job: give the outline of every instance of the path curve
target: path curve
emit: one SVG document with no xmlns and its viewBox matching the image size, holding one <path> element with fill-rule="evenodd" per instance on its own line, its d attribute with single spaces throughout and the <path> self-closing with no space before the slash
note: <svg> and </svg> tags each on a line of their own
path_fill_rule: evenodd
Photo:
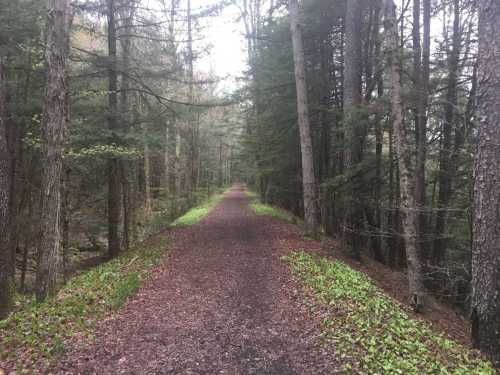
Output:
<svg viewBox="0 0 500 375">
<path fill-rule="evenodd" d="M 319 319 L 312 318 L 304 304 L 300 285 L 296 284 L 280 257 L 289 250 L 280 237 L 292 227 L 268 217 L 254 215 L 248 207 L 244 191 L 240 186 L 235 186 L 209 216 L 200 223 L 190 227 L 177 229 L 173 233 L 174 242 L 172 254 L 156 275 L 118 312 L 117 316 L 101 324 L 95 342 L 85 349 L 70 349 L 57 374 L 158 374 L 301 375 L 334 374 L 339 372 L 332 350 L 321 345 Z"/>
</svg>

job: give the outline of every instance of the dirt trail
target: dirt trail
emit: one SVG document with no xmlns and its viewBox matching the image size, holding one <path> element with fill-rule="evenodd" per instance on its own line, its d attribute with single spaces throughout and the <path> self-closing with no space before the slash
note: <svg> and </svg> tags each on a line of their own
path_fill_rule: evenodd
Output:
<svg viewBox="0 0 500 375">
<path fill-rule="evenodd" d="M 259 374 L 285 375 L 332 374 L 339 373 L 332 350 L 321 346 L 319 320 L 312 318 L 302 302 L 301 288 L 293 281 L 287 268 L 279 258 L 288 250 L 280 239 L 283 233 L 290 232 L 290 226 L 267 217 L 255 215 L 248 209 L 244 191 L 237 185 L 206 219 L 195 226 L 174 230 L 174 250 L 164 266 L 114 318 L 102 323 L 94 345 L 88 348 L 70 350 L 57 373 L 72 374 Z"/>
</svg>

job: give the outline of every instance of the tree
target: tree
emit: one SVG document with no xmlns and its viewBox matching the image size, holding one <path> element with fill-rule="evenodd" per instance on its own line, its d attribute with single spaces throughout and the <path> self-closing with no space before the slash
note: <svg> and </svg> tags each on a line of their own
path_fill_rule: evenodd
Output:
<svg viewBox="0 0 500 375">
<path fill-rule="evenodd" d="M 362 210 L 360 201 L 358 172 L 357 168 L 362 160 L 362 146 L 366 119 L 361 116 L 362 92 L 362 35 L 364 4 L 363 0 L 348 0 L 346 4 L 345 25 L 345 33 L 346 37 L 345 44 L 344 79 L 343 94 L 344 128 L 344 136 L 347 143 L 345 149 L 345 168 L 349 180 L 348 184 L 347 205 L 345 215 L 344 231 L 345 243 L 351 253 L 355 258 L 359 258 L 361 250 L 359 231 L 362 225 Z"/>
<path fill-rule="evenodd" d="M 314 167 L 314 160 L 311 133 L 309 119 L 309 112 L 307 98 L 307 87 L 306 83 L 302 34 L 299 21 L 299 6 L 297 0 L 289 0 L 290 24 L 292 39 L 297 100 L 298 122 L 300 134 L 300 146 L 302 158 L 302 176 L 303 196 L 304 214 L 305 230 L 308 235 L 316 236 L 317 230 L 316 185 Z"/>
<path fill-rule="evenodd" d="M 46 48 L 47 78 L 43 122 L 43 168 L 42 172 L 40 233 L 37 258 L 36 295 L 38 300 L 42 300 L 55 292 L 62 265 L 61 240 L 60 226 L 61 222 L 61 190 L 64 140 L 67 116 L 66 58 L 68 53 L 69 33 L 72 15 L 69 0 L 60 1 L 56 0 L 49 0 L 47 7 L 47 44 Z"/>
<path fill-rule="evenodd" d="M 474 346 L 485 352 L 496 366 L 500 366 L 500 250 L 500 219 L 499 215 L 500 189 L 500 111 L 500 40 L 498 36 L 500 29 L 500 3 L 495 0 L 482 0 L 478 2 L 479 8 L 479 28 L 478 107 L 477 111 L 478 127 L 478 142 L 474 170 L 473 227 L 472 278 L 472 337 Z"/>
<path fill-rule="evenodd" d="M 15 284 L 13 268 L 14 267 L 10 237 L 12 228 L 10 216 L 12 171 L 12 165 L 8 140 L 8 131 L 7 94 L 6 90 L 7 86 L 4 59 L 3 55 L 0 58 L 0 319 L 6 316 L 12 307 Z"/>
<path fill-rule="evenodd" d="M 433 261 L 438 266 L 442 266 L 446 252 L 447 242 L 447 234 L 446 232 L 449 202 L 452 194 L 452 185 L 455 166 L 457 162 L 453 158 L 452 130 L 457 121 L 458 87 L 461 42 L 460 21 L 460 0 L 453 0 L 454 15 L 452 41 L 452 48 L 448 57 L 448 70 L 447 87 L 444 107 L 444 117 L 440 152 L 439 159 L 439 182 L 438 211 L 436 215 L 435 234 L 435 239 L 433 253 Z M 457 128 L 456 133 L 460 133 Z"/>
<path fill-rule="evenodd" d="M 413 87 L 415 98 L 415 106 L 414 115 L 415 121 L 416 155 L 415 178 L 415 203 L 418 210 L 417 226 L 418 246 L 418 250 L 422 256 L 426 247 L 425 230 L 426 232 L 426 216 L 424 211 L 426 204 L 426 169 L 427 147 L 427 117 L 426 115 L 428 103 L 429 78 L 430 34 L 430 0 L 424 0 L 424 32 L 423 49 L 422 47 L 420 34 L 421 20 L 421 0 L 413 0 L 413 23 L 412 28 L 413 50 Z"/>
<path fill-rule="evenodd" d="M 117 57 L 117 41 L 115 17 L 116 13 L 115 0 L 107 0 L 108 53 L 108 127 L 111 134 L 110 143 L 116 145 L 119 143 L 118 127 L 118 106 L 117 96 L 118 82 Z M 120 251 L 120 238 L 119 229 L 121 213 L 121 176 L 120 159 L 115 156 L 110 159 L 108 163 L 108 253 L 109 257 L 115 257 Z"/>
<path fill-rule="evenodd" d="M 422 267 L 419 256 L 417 242 L 417 223 L 418 217 L 414 197 L 411 191 L 411 176 L 410 172 L 411 154 L 408 143 L 406 131 L 403 120 L 403 107 L 401 91 L 401 67 L 396 16 L 396 9 L 393 0 L 385 0 L 385 22 L 391 86 L 391 108 L 395 148 L 395 152 L 398 163 L 400 175 L 400 196 L 403 215 L 403 232 L 405 240 L 408 273 L 409 291 L 412 305 L 418 312 L 424 305 L 424 298 L 425 294 L 422 273 Z"/>
</svg>

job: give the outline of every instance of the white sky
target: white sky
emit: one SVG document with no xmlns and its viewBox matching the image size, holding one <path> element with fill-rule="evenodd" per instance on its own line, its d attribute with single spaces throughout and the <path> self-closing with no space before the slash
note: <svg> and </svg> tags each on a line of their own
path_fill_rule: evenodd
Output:
<svg viewBox="0 0 500 375">
<path fill-rule="evenodd" d="M 217 77 L 225 79 L 219 83 L 217 90 L 222 93 L 233 91 L 237 86 L 237 78 L 242 76 L 247 67 L 246 56 L 247 58 L 246 45 L 242 23 L 238 21 L 239 17 L 239 9 L 233 5 L 227 5 L 218 16 L 207 16 L 199 19 L 199 29 L 193 28 L 193 45 L 195 52 L 206 51 L 207 46 L 211 46 L 209 53 L 205 53 L 195 61 L 194 70 L 203 73 L 213 72 Z M 185 42 L 187 38 L 187 25 L 185 24 L 187 7 L 187 0 L 180 0 L 178 4 L 178 22 L 184 22 L 183 28 L 177 36 L 182 42 L 181 48 L 186 48 Z M 197 15 L 202 11 L 212 8 L 215 4 L 220 4 L 222 0 L 191 0 L 192 15 Z M 162 8 L 161 3 L 165 0 L 143 0 L 149 9 L 157 9 L 159 13 Z M 166 6 L 170 6 L 170 0 L 166 0 Z"/>
<path fill-rule="evenodd" d="M 199 42 L 199 47 L 208 44 L 213 45 L 209 56 L 204 56 L 196 62 L 196 69 L 199 71 L 213 71 L 218 77 L 228 77 L 225 81 L 220 83 L 219 90 L 233 90 L 236 86 L 236 78 L 240 77 L 246 68 L 246 43 L 244 38 L 242 25 L 238 20 L 238 9 L 234 6 L 227 6 L 218 17 L 207 18 L 202 24 L 202 32 L 205 38 Z M 192 0 L 192 6 L 194 10 L 200 7 L 206 7 L 218 3 L 218 0 Z"/>
</svg>

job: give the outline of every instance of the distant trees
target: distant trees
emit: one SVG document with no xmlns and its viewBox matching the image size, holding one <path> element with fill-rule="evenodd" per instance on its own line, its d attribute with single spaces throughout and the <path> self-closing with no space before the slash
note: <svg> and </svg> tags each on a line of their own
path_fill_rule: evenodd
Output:
<svg viewBox="0 0 500 375">
<path fill-rule="evenodd" d="M 479 50 L 478 73 L 478 106 L 477 110 L 478 128 L 478 142 L 474 170 L 473 233 L 472 266 L 472 336 L 474 345 L 488 355 L 496 366 L 500 366 L 500 250 L 499 246 L 500 234 L 500 120 L 500 40 L 498 36 L 500 21 L 500 2 L 493 0 L 483 0 L 478 2 L 479 8 Z"/>
</svg>

